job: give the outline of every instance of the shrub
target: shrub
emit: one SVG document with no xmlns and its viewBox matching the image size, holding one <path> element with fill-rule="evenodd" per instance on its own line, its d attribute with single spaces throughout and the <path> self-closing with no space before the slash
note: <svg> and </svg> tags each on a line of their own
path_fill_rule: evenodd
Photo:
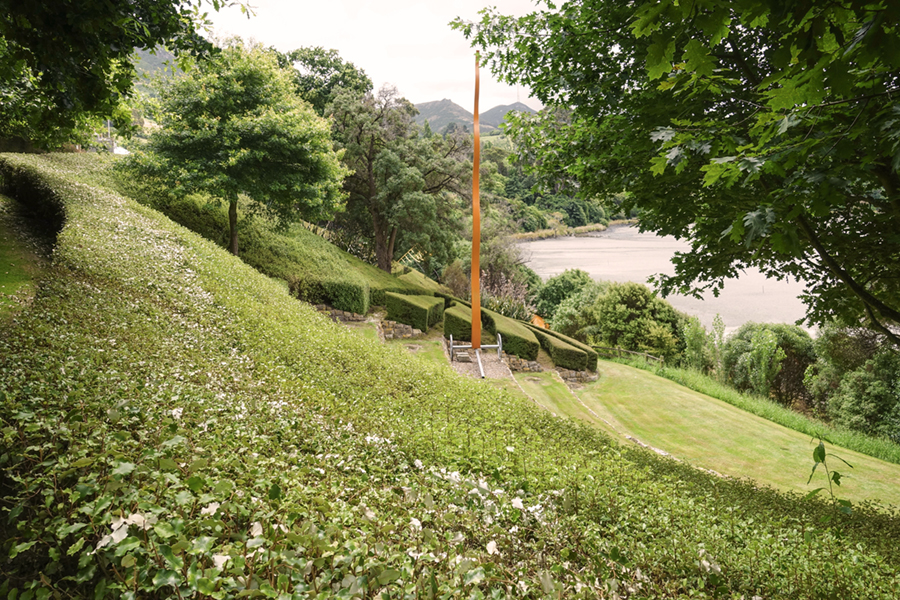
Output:
<svg viewBox="0 0 900 600">
<path fill-rule="evenodd" d="M 540 346 L 536 337 L 528 327 L 523 323 L 483 308 L 482 313 L 482 320 L 486 327 L 491 333 L 500 334 L 502 338 L 503 350 L 510 354 L 518 356 L 526 360 L 536 360 Z"/>
<path fill-rule="evenodd" d="M 606 291 L 609 285 L 605 282 L 592 281 L 579 291 L 568 297 L 560 303 L 555 312 L 552 324 L 553 330 L 586 343 L 590 336 L 595 336 L 599 331 L 596 315 L 592 308 L 599 296 Z"/>
<path fill-rule="evenodd" d="M 512 319 L 529 320 L 534 313 L 534 307 L 528 300 L 529 291 L 526 283 L 509 278 L 505 274 L 501 274 L 497 279 L 491 280 L 482 273 L 481 282 L 481 306 Z"/>
<path fill-rule="evenodd" d="M 722 357 L 723 367 L 727 380 L 738 389 L 742 391 L 753 389 L 762 396 L 773 395 L 782 404 L 789 405 L 798 401 L 806 401 L 810 396 L 804 384 L 804 377 L 808 368 L 815 360 L 815 352 L 812 340 L 808 333 L 796 325 L 774 324 L 759 324 L 750 322 L 743 325 L 731 336 L 725 344 Z M 759 356 L 755 359 L 750 359 L 754 348 L 754 337 L 760 329 L 769 330 L 775 335 L 777 347 L 784 353 L 780 360 L 777 374 L 772 378 L 768 390 L 762 390 L 759 381 L 754 385 L 755 370 L 761 365 Z M 762 338 L 756 338 L 760 344 L 766 341 Z"/>
<path fill-rule="evenodd" d="M 385 304 L 388 318 L 411 326 L 421 330 L 426 331 L 442 319 L 444 311 L 444 299 L 435 296 L 415 295 L 404 295 L 391 292 L 387 292 L 385 296 L 386 300 Z"/>
<path fill-rule="evenodd" d="M 594 306 L 599 338 L 604 344 L 632 351 L 647 352 L 670 360 L 683 349 L 683 340 L 679 337 L 681 317 L 669 303 L 654 296 L 647 286 L 636 283 L 611 283 L 605 294 L 599 296 Z"/>
<path fill-rule="evenodd" d="M 528 325 L 529 329 L 533 330 L 537 335 L 541 334 L 554 337 L 571 346 L 584 352 L 586 357 L 585 364 L 586 369 L 592 371 L 597 371 L 598 353 L 591 346 L 554 330 L 550 330 L 538 327 L 532 325 Z"/>
<path fill-rule="evenodd" d="M 844 375 L 836 391 L 828 400 L 828 408 L 829 414 L 837 424 L 872 435 L 888 437 L 896 442 L 900 442 L 900 354 L 892 350 L 884 350 L 858 368 Z"/>
<path fill-rule="evenodd" d="M 569 269 L 559 275 L 549 278 L 540 289 L 535 300 L 535 311 L 546 320 L 551 322 L 559 305 L 567 298 L 575 294 L 593 281 L 588 273 L 578 269 Z"/>
<path fill-rule="evenodd" d="M 457 304 L 444 310 L 444 320 L 443 327 L 444 335 L 447 339 L 452 335 L 455 341 L 471 341 L 471 331 L 472 327 L 471 314 L 471 308 L 464 304 Z"/>
</svg>

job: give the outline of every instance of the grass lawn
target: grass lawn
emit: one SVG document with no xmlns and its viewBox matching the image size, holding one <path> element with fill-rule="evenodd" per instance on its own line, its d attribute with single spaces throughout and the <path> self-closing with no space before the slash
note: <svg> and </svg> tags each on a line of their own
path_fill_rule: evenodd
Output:
<svg viewBox="0 0 900 600">
<path fill-rule="evenodd" d="M 759 482 L 782 489 L 805 493 L 817 487 L 828 486 L 825 476 L 818 471 L 810 485 L 806 485 L 813 462 L 812 453 L 814 446 L 809 437 L 748 413 L 716 399 L 694 392 L 661 377 L 621 364 L 601 361 L 598 367 L 600 379 L 576 392 L 580 399 L 621 434 L 629 434 L 647 444 L 700 467 L 736 477 L 749 477 Z M 837 490 L 838 497 L 857 502 L 868 500 L 900 506 L 900 467 L 853 451 L 833 447 L 835 453 L 853 465 L 853 470 L 834 458 L 828 464 L 847 478 Z"/>
<path fill-rule="evenodd" d="M 40 269 L 41 260 L 30 250 L 17 233 L 14 224 L 14 218 L 10 213 L 12 204 L 8 198 L 0 195 L 0 319 L 7 316 L 20 306 L 22 301 L 33 296 L 35 290 L 34 279 Z"/>
</svg>

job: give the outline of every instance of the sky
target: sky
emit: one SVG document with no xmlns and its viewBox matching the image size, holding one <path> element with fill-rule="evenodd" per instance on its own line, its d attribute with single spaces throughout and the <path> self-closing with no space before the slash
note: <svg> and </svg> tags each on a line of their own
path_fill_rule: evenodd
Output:
<svg viewBox="0 0 900 600">
<path fill-rule="evenodd" d="M 534 0 L 455 0 L 446 2 L 415 0 L 249 0 L 255 14 L 248 19 L 237 7 L 224 8 L 219 12 L 209 11 L 215 34 L 220 36 L 235 35 L 286 51 L 303 46 L 318 46 L 337 50 L 343 59 L 364 70 L 378 89 L 385 83 L 396 86 L 400 94 L 415 103 L 449 99 L 471 112 L 474 107 L 475 53 L 461 32 L 451 30 L 449 24 L 456 16 L 471 21 L 479 20 L 478 12 L 486 5 L 496 6 L 502 14 L 523 15 L 536 9 Z M 481 67 L 480 110 L 485 111 L 495 106 L 520 101 L 536 109 L 542 105 L 529 97 L 528 89 L 505 85 L 494 80 L 487 68 Z"/>
</svg>

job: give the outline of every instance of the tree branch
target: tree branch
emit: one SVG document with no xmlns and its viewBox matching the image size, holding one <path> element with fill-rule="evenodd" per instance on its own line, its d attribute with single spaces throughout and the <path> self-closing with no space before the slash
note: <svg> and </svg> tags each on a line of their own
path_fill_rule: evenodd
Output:
<svg viewBox="0 0 900 600">
<path fill-rule="evenodd" d="M 835 258 L 827 251 L 810 224 L 802 214 L 797 216 L 796 220 L 800 228 L 806 235 L 808 240 L 832 273 L 848 287 L 864 304 L 868 313 L 874 308 L 882 316 L 895 322 L 900 322 L 900 312 L 888 306 L 873 295 L 861 285 L 844 269 L 840 266 Z"/>
</svg>

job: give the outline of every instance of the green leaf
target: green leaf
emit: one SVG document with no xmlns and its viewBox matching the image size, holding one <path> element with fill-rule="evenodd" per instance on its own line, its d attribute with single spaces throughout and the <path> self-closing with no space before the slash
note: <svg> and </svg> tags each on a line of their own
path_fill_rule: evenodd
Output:
<svg viewBox="0 0 900 600">
<path fill-rule="evenodd" d="M 826 453 L 824 443 L 820 441 L 818 445 L 814 450 L 813 455 L 814 461 L 817 463 L 824 463 L 826 459 Z"/>
<path fill-rule="evenodd" d="M 164 539 L 168 539 L 173 537 L 177 534 L 175 530 L 168 522 L 160 521 L 153 525 L 153 529 L 160 538 Z"/>
<path fill-rule="evenodd" d="M 187 479 L 186 483 L 189 488 L 196 493 L 198 493 L 202 490 L 206 483 L 204 479 L 200 477 L 196 476 L 192 476 Z"/>
<path fill-rule="evenodd" d="M 689 41 L 686 47 L 683 55 L 683 59 L 686 64 L 685 67 L 688 71 L 692 71 L 701 76 L 709 76 L 713 74 L 715 62 L 708 49 L 701 41 L 695 38 Z"/>
<path fill-rule="evenodd" d="M 825 489 L 821 487 L 813 490 L 806 494 L 803 498 L 803 500 L 809 500 L 811 499 L 824 490 Z"/>
<path fill-rule="evenodd" d="M 95 460 L 95 458 L 89 457 L 84 457 L 74 462 L 71 466 L 75 468 L 79 468 L 88 466 L 92 464 Z"/>
<path fill-rule="evenodd" d="M 649 46 L 646 62 L 647 70 L 651 80 L 656 80 L 672 70 L 672 60 L 674 56 L 675 48 L 675 40 L 657 39 L 658 40 Z"/>
<path fill-rule="evenodd" d="M 68 556 L 72 556 L 81 550 L 85 543 L 86 537 L 80 537 L 68 548 L 67 553 Z"/>
<path fill-rule="evenodd" d="M 379 585 L 385 585 L 398 579 L 401 574 L 399 570 L 393 569 L 387 569 L 380 574 L 377 578 Z"/>
<path fill-rule="evenodd" d="M 158 571 L 153 578 L 153 584 L 156 589 L 166 586 L 170 586 L 174 588 L 177 588 L 180 581 L 180 578 L 176 572 L 172 571 Z"/>
<path fill-rule="evenodd" d="M 135 470 L 136 465 L 132 463 L 128 462 L 120 462 L 112 471 L 112 475 L 117 476 L 124 476 L 129 474 Z"/>
<path fill-rule="evenodd" d="M 270 488 L 268 492 L 268 496 L 270 500 L 279 500 L 282 496 L 282 491 L 278 484 L 274 483 Z"/>
</svg>

